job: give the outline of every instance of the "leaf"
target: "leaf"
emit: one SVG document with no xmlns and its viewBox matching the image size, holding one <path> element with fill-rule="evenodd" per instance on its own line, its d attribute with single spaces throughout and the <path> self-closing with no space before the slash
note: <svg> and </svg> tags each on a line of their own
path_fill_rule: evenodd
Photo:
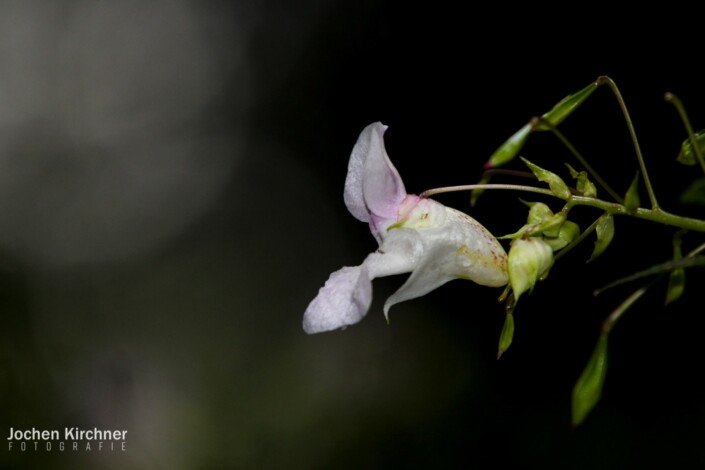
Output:
<svg viewBox="0 0 705 470">
<path fill-rule="evenodd" d="M 557 126 L 562 122 L 596 90 L 598 86 L 598 82 L 593 82 L 581 90 L 565 97 L 550 110 L 541 117 L 548 122 L 553 126 Z M 540 123 L 536 130 L 549 130 L 548 126 L 541 126 Z"/>
<path fill-rule="evenodd" d="M 533 128 L 532 123 L 528 123 L 520 129 L 502 144 L 492 155 L 485 165 L 485 168 L 491 168 L 503 165 L 509 162 L 515 158 L 523 146 Z"/>
<path fill-rule="evenodd" d="M 628 211 L 632 212 L 640 207 L 640 201 L 638 189 L 639 175 L 638 171 L 626 193 L 624 201 L 624 205 Z"/>
<path fill-rule="evenodd" d="M 514 321 L 512 313 L 507 313 L 505 319 L 504 325 L 500 335 L 498 351 L 497 359 L 499 359 L 510 346 L 513 340 L 514 330 Z"/>
<path fill-rule="evenodd" d="M 705 205 L 705 178 L 698 178 L 689 185 L 683 192 L 680 196 L 680 202 L 687 204 L 701 205 Z"/>
<path fill-rule="evenodd" d="M 522 160 L 529 168 L 539 180 L 548 184 L 553 194 L 562 199 L 567 200 L 572 196 L 569 188 L 558 175 L 542 168 L 541 168 L 522 157 L 520 157 Z"/>
<path fill-rule="evenodd" d="M 614 219 L 612 215 L 608 213 L 605 213 L 598 219 L 596 227 L 596 239 L 593 252 L 588 262 L 592 261 L 605 251 L 611 242 L 613 238 L 615 230 L 614 225 Z"/>
<path fill-rule="evenodd" d="M 697 156 L 693 148 L 690 138 L 686 138 L 681 145 L 681 149 L 677 159 L 678 162 L 687 165 L 695 165 L 697 162 Z M 705 153 L 705 129 L 694 134 L 696 142 L 701 154 Z"/>
<path fill-rule="evenodd" d="M 607 334 L 601 334 L 595 349 L 584 370 L 575 385 L 573 390 L 572 401 L 572 422 L 573 426 L 577 426 L 581 424 L 600 399 L 605 379 L 607 368 Z"/>
</svg>

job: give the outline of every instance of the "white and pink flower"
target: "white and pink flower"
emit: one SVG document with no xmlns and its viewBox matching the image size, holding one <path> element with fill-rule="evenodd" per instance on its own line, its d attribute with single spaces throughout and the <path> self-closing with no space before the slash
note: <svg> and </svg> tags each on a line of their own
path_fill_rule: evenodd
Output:
<svg viewBox="0 0 705 470">
<path fill-rule="evenodd" d="M 386 300 L 384 307 L 385 317 L 392 306 L 400 302 L 422 296 L 453 279 L 467 279 L 486 286 L 497 287 L 507 284 L 507 254 L 491 233 L 468 215 L 429 199 L 407 194 L 402 179 L 386 153 L 383 138 L 386 127 L 378 122 L 366 127 L 359 136 L 351 154 L 345 186 L 344 200 L 350 213 L 362 222 L 368 222 L 372 233 L 380 244 L 378 250 L 368 255 L 361 265 L 354 267 L 345 267 L 333 273 L 306 310 L 303 321 L 303 329 L 310 334 L 342 328 L 357 323 L 366 315 L 372 300 L 372 280 L 379 277 L 408 273 L 412 273 L 402 287 Z"/>
</svg>

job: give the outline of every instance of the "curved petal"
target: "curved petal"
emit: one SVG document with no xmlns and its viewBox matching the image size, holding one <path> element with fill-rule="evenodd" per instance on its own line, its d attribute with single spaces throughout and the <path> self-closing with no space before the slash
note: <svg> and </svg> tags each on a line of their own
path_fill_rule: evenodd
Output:
<svg viewBox="0 0 705 470">
<path fill-rule="evenodd" d="M 358 219 L 364 222 L 368 222 L 371 214 L 388 219 L 396 219 L 399 206 L 407 194 L 402 180 L 389 158 L 384 147 L 383 135 L 387 127 L 378 122 L 367 126 L 361 133 L 354 147 L 350 157 L 345 185 L 344 198 L 348 210 Z"/>
<path fill-rule="evenodd" d="M 448 207 L 441 206 L 445 211 L 445 219 L 441 225 L 425 228 L 416 228 L 423 245 L 423 254 L 410 277 L 400 289 L 387 299 L 384 307 L 385 317 L 391 307 L 400 302 L 422 296 L 453 279 L 467 279 L 482 285 L 497 287 L 504 285 L 508 282 L 506 267 L 506 253 L 494 237 L 479 223 L 465 214 Z M 439 205 L 435 201 L 428 201 Z"/>
<path fill-rule="evenodd" d="M 309 305 L 304 315 L 303 326 L 305 332 L 310 334 L 342 328 L 359 322 L 368 312 L 372 299 L 372 286 L 371 282 L 374 278 L 411 272 L 415 266 L 416 258 L 408 255 L 409 251 L 422 251 L 419 238 L 412 233 L 405 237 L 400 237 L 395 250 L 388 252 L 375 252 L 370 254 L 359 267 L 345 267 L 331 274 L 327 282 L 319 291 L 318 295 Z"/>
<path fill-rule="evenodd" d="M 331 274 L 329 278 L 316 297 L 309 305 L 305 312 L 303 322 L 303 328 L 306 333 L 310 334 L 333 330 L 357 323 L 366 315 L 372 300 L 372 284 L 364 265 L 353 267 L 345 267 Z"/>
</svg>

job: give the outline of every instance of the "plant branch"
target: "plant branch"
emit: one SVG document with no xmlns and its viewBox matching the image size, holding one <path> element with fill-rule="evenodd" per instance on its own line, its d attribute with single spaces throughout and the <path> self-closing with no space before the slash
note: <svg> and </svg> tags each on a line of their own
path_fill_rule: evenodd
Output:
<svg viewBox="0 0 705 470">
<path fill-rule="evenodd" d="M 621 204 L 623 202 L 623 198 L 611 188 L 607 182 L 592 167 L 582 155 L 557 127 L 546 119 L 541 117 L 537 117 L 536 120 L 552 132 L 561 142 L 567 149 L 580 163 L 603 189 L 605 189 L 613 199 Z"/>
<path fill-rule="evenodd" d="M 653 210 L 658 210 L 659 206 L 650 180 L 634 128 L 633 124 L 624 100 L 617 86 L 613 80 L 606 76 L 602 76 L 597 79 L 597 83 L 601 85 L 605 84 L 609 86 L 616 98 L 621 109 L 629 130 L 640 168 Z"/>
</svg>

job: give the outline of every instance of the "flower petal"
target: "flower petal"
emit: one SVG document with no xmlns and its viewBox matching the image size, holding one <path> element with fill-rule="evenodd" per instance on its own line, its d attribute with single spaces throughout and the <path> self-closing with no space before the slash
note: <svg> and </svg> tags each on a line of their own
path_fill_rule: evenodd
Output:
<svg viewBox="0 0 705 470">
<path fill-rule="evenodd" d="M 396 219 L 399 206 L 406 196 L 406 190 L 397 170 L 392 164 L 387 154 L 384 146 L 383 135 L 387 127 L 378 122 L 367 126 L 361 133 L 354 147 L 350 157 L 345 185 L 344 199 L 349 211 L 358 219 L 364 222 L 368 222 L 371 214 L 388 219 Z"/>
<path fill-rule="evenodd" d="M 422 250 L 418 237 L 412 232 L 408 237 L 398 237 L 397 249 L 388 253 L 376 252 L 369 254 L 362 265 L 357 267 L 345 267 L 331 274 L 324 287 L 320 289 L 318 295 L 309 305 L 304 315 L 303 326 L 305 332 L 310 334 L 342 328 L 359 322 L 368 312 L 372 299 L 372 279 L 380 277 L 411 272 L 415 265 L 415 257 L 409 256 L 410 252 Z"/>
<path fill-rule="evenodd" d="M 498 287 L 506 284 L 508 280 L 506 268 L 506 253 L 494 237 L 479 223 L 465 214 L 451 208 L 441 206 L 445 211 L 446 218 L 440 226 L 413 229 L 418 233 L 423 245 L 423 254 L 406 283 L 386 301 L 384 308 L 385 317 L 391 307 L 400 302 L 422 296 L 449 281 L 457 278 L 470 280 L 482 285 Z M 381 248 L 386 249 L 386 242 Z M 412 230 L 402 228 L 398 230 Z M 428 201 L 440 205 L 434 201 Z"/>
<path fill-rule="evenodd" d="M 357 323 L 364 317 L 369 309 L 372 298 L 372 285 L 365 264 L 355 267 L 345 267 L 331 274 L 328 280 L 305 311 L 303 322 L 303 328 L 306 333 L 310 334 L 333 330 Z"/>
</svg>

